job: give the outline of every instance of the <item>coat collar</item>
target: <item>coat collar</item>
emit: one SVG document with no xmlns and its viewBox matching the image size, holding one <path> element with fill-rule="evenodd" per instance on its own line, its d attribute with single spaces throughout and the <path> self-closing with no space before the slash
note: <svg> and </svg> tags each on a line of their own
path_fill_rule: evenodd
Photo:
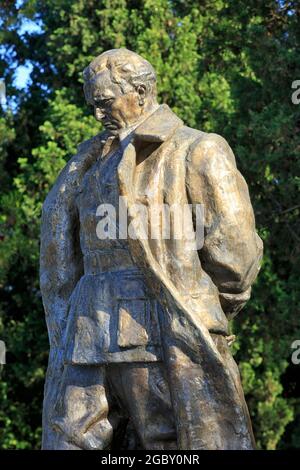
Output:
<svg viewBox="0 0 300 470">
<path fill-rule="evenodd" d="M 154 142 L 161 143 L 167 140 L 170 135 L 174 132 L 176 128 L 183 125 L 183 121 L 179 118 L 176 115 L 166 104 L 162 104 L 140 124 L 125 137 L 121 142 L 122 149 L 125 149 L 130 142 L 134 143 L 139 141 L 152 143 Z M 110 152 L 113 142 L 115 142 L 116 137 L 112 135 L 106 130 L 104 133 L 100 135 L 102 147 L 101 158 L 103 158 Z"/>
<path fill-rule="evenodd" d="M 132 134 L 135 141 L 136 140 L 150 142 L 163 142 L 167 140 L 170 135 L 174 132 L 177 127 L 183 125 L 183 121 L 174 114 L 167 104 L 162 104 L 135 129 Z"/>
</svg>

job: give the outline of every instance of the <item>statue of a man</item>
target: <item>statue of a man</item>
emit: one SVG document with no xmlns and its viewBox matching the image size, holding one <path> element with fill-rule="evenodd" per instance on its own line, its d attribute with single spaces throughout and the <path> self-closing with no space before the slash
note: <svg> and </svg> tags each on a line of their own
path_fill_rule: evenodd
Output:
<svg viewBox="0 0 300 470">
<path fill-rule="evenodd" d="M 262 254 L 262 243 L 255 230 L 255 221 L 246 183 L 237 169 L 234 154 L 223 137 L 187 127 L 166 104 L 158 105 L 155 72 L 149 61 L 126 49 L 114 49 L 101 54 L 84 70 L 84 90 L 87 102 L 93 105 L 96 119 L 103 123 L 105 131 L 80 145 L 77 153 L 63 169 L 43 206 L 41 241 L 41 287 L 50 340 L 50 354 L 45 390 L 43 421 L 43 449 L 109 449 L 116 445 L 155 449 L 253 449 L 254 441 L 238 369 L 229 349 L 231 338 L 227 323 L 249 299 L 251 286 L 257 275 Z M 170 213 L 169 236 L 161 236 L 162 217 L 143 217 L 155 207 L 175 207 L 186 207 L 182 236 L 175 236 L 176 210 Z M 187 234 L 195 228 L 198 205 L 203 208 L 203 241 Z M 136 210 L 142 205 L 146 211 Z M 124 224 L 124 212 L 128 217 Z"/>
</svg>

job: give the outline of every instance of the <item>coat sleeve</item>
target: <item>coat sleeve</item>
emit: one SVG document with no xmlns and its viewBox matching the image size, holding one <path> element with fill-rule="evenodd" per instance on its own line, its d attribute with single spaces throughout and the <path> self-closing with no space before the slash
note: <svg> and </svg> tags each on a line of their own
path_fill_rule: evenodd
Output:
<svg viewBox="0 0 300 470">
<path fill-rule="evenodd" d="M 231 149 L 223 138 L 215 134 L 205 134 L 192 146 L 187 163 L 187 190 L 192 203 L 203 204 L 204 216 L 204 241 L 203 246 L 199 251 L 199 255 L 203 268 L 210 276 L 220 293 L 220 300 L 224 311 L 230 318 L 236 315 L 250 297 L 251 287 L 258 273 L 263 250 L 263 244 L 256 232 L 254 215 L 246 182 L 236 167 L 235 158 Z"/>
<path fill-rule="evenodd" d="M 56 433 L 52 426 L 52 420 L 63 367 L 64 349 L 64 335 L 67 323 L 69 299 L 78 281 L 83 273 L 83 257 L 80 249 L 79 236 L 79 221 L 76 204 L 76 198 L 77 190 L 84 175 L 88 169 L 94 162 L 101 149 L 100 136 L 86 142 L 79 147 L 78 154 L 73 157 L 62 171 L 53 187 L 49 193 L 43 205 L 41 231 L 40 258 L 40 285 L 46 317 L 50 346 L 50 352 L 44 394 L 43 417 L 43 449 L 55 449 Z"/>
<path fill-rule="evenodd" d="M 70 164 L 63 171 L 48 196 L 43 206 L 41 229 L 40 262 L 40 285 L 47 323 L 50 343 L 51 348 L 60 347 L 60 341 L 66 320 L 68 300 L 82 272 L 82 257 L 79 246 L 77 210 L 76 209 L 72 185 L 69 180 L 68 176 Z"/>
<path fill-rule="evenodd" d="M 80 249 L 79 234 L 79 221 L 76 203 L 77 190 L 86 172 L 94 162 L 102 147 L 102 143 L 106 135 L 102 133 L 80 145 L 77 153 L 67 164 L 58 177 L 53 187 L 49 193 L 44 203 L 42 213 L 40 255 L 40 286 L 45 310 L 51 348 L 60 347 L 60 338 L 65 326 L 69 298 L 75 286 L 83 272 L 83 257 Z"/>
</svg>

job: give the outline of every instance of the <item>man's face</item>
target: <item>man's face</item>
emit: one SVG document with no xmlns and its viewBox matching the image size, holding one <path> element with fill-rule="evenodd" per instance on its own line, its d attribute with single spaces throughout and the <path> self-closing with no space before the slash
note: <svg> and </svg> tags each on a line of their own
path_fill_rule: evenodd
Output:
<svg viewBox="0 0 300 470">
<path fill-rule="evenodd" d="M 140 103 L 142 90 L 137 91 L 133 89 L 127 93 L 123 94 L 118 84 L 111 82 L 109 71 L 104 71 L 97 74 L 92 84 L 94 108 L 94 115 L 97 120 L 103 123 L 104 127 L 114 134 L 117 134 L 119 130 L 129 127 L 137 121 L 141 115 L 142 107 L 138 104 Z"/>
</svg>

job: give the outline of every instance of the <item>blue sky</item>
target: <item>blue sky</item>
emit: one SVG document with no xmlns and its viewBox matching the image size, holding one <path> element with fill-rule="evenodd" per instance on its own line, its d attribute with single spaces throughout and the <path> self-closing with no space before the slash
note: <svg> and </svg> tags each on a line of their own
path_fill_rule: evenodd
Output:
<svg viewBox="0 0 300 470">
<path fill-rule="evenodd" d="M 28 60 L 22 65 L 18 65 L 17 61 L 12 62 L 12 66 L 15 67 L 13 81 L 14 86 L 19 90 L 26 89 L 27 85 L 30 84 L 30 75 L 32 71 L 33 67 L 32 63 Z M 38 21 L 31 20 L 27 18 L 22 18 L 20 26 L 18 32 L 20 38 L 24 37 L 25 33 L 30 34 L 38 33 L 42 32 L 42 23 Z M 7 99 L 8 98 L 5 94 L 5 85 L 0 75 L 1 97 L 1 102 L 0 106 L 4 109 L 7 109 L 8 104 Z M 17 110 L 17 104 L 14 96 L 9 96 L 9 107 L 13 110 Z M 0 45 L 0 56 L 6 52 L 6 45 Z M 2 26 L 3 22 L 0 17 L 0 27 Z"/>
<path fill-rule="evenodd" d="M 32 64 L 27 60 L 25 64 L 17 67 L 14 75 L 14 85 L 19 89 L 24 89 L 30 80 L 30 74 L 33 68 Z M 19 30 L 19 34 L 21 37 L 26 33 L 32 34 L 33 33 L 38 33 L 42 31 L 41 24 L 34 21 L 28 19 L 24 19 Z"/>
</svg>

